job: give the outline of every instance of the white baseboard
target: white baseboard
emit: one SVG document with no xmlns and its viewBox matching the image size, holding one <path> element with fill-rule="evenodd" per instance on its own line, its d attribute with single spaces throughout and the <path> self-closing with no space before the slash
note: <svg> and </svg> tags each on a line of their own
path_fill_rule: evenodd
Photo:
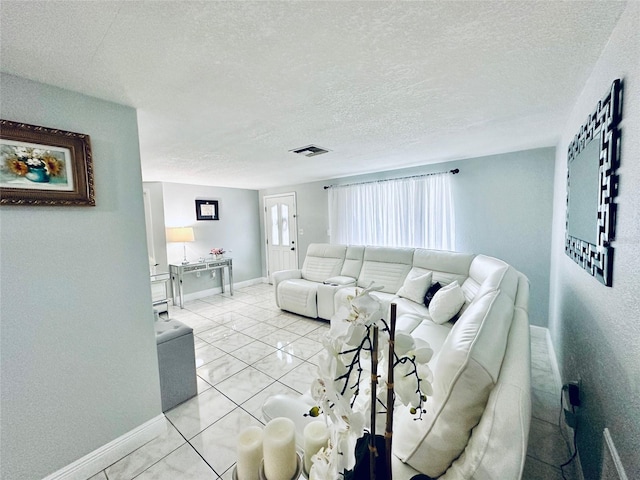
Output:
<svg viewBox="0 0 640 480">
<path fill-rule="evenodd" d="M 210 289 L 202 290 L 184 295 L 184 300 L 185 302 L 199 299 L 222 293 L 222 287 L 216 287 Z M 268 283 L 266 277 L 260 277 L 240 282 L 234 282 L 234 289 L 237 289 L 255 285 L 264 283 Z M 225 284 L 225 292 L 229 291 L 229 284 Z"/>
<path fill-rule="evenodd" d="M 85 480 L 103 470 L 125 456 L 162 434 L 165 428 L 164 414 L 161 414 L 108 443 L 61 469 L 47 476 L 44 480 Z"/>
</svg>

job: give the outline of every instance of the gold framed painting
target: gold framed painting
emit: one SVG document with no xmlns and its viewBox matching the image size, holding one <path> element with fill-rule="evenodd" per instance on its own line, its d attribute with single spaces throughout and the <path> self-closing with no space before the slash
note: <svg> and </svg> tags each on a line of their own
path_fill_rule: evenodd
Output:
<svg viewBox="0 0 640 480">
<path fill-rule="evenodd" d="M 95 206 L 92 158 L 90 140 L 88 135 L 5 120 L 0 120 L 0 205 L 24 205 Z"/>
</svg>

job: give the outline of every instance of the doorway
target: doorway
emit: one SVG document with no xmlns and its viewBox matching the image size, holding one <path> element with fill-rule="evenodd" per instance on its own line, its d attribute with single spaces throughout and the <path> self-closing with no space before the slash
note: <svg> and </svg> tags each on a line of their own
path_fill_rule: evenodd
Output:
<svg viewBox="0 0 640 480">
<path fill-rule="evenodd" d="M 267 262 L 267 277 L 272 284 L 271 276 L 273 272 L 298 268 L 296 205 L 296 193 L 283 194 L 264 196 L 265 217 L 266 256 Z"/>
</svg>

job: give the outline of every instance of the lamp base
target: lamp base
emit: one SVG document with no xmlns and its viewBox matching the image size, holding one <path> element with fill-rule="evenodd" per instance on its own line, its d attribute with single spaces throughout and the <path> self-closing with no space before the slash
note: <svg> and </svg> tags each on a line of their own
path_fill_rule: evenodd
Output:
<svg viewBox="0 0 640 480">
<path fill-rule="evenodd" d="M 183 258 L 182 265 L 186 265 L 190 263 L 189 262 L 187 259 L 186 254 L 186 242 L 183 242 Z"/>
</svg>

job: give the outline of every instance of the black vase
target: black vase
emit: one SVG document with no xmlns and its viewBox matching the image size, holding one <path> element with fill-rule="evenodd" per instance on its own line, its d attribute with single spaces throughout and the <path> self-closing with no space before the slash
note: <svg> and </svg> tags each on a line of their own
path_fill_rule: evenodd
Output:
<svg viewBox="0 0 640 480">
<path fill-rule="evenodd" d="M 344 480 L 370 480 L 370 475 L 369 461 L 370 463 L 369 441 L 371 434 L 365 433 L 357 442 L 355 451 L 356 461 L 354 469 L 345 472 Z M 385 453 L 386 449 L 384 436 L 380 435 L 375 435 L 375 442 L 378 453 L 375 469 L 376 473 L 376 480 L 392 480 L 388 478 L 385 466 Z"/>
<path fill-rule="evenodd" d="M 370 471 L 369 466 L 370 458 L 369 447 L 368 449 L 370 434 L 366 432 L 357 442 L 355 451 L 356 455 L 356 464 L 353 470 L 346 471 L 344 475 L 344 480 L 370 480 Z M 375 469 L 376 473 L 376 480 L 391 480 L 387 475 L 387 471 L 385 467 L 385 459 L 386 445 L 384 436 L 380 435 L 375 435 L 375 442 L 378 453 Z M 430 477 L 420 473 L 409 480 L 435 480 Z"/>
</svg>

